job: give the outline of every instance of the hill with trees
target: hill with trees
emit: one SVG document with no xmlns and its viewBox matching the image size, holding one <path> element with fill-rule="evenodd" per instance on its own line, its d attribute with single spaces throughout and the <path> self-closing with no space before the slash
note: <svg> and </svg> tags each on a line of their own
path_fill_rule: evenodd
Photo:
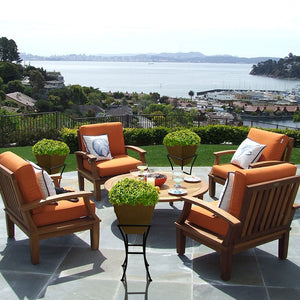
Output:
<svg viewBox="0 0 300 300">
<path fill-rule="evenodd" d="M 291 52 L 287 57 L 283 58 L 281 58 L 277 61 L 275 60 L 269 59 L 263 62 L 259 62 L 257 65 L 253 65 L 252 69 L 250 73 L 252 75 L 259 75 L 277 78 L 289 78 L 300 79 L 300 56 L 293 55 Z"/>
</svg>

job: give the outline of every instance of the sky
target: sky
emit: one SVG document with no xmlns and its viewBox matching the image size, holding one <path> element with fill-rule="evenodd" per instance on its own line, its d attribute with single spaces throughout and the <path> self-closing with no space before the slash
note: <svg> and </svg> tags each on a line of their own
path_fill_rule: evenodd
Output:
<svg viewBox="0 0 300 300">
<path fill-rule="evenodd" d="M 6 37 L 15 41 L 18 47 L 19 52 L 30 54 L 46 56 L 53 55 L 78 54 L 96 55 L 103 54 L 126 54 L 174 52 L 200 52 L 206 55 L 232 55 L 242 57 L 257 57 L 261 56 L 276 57 L 284 57 L 291 53 L 300 56 L 300 0 L 206 0 L 153 0 L 149 1 L 139 0 L 88 0 L 84 1 L 54 0 L 49 1 L 33 0 L 16 0 L 1 2 L 0 37 Z"/>
</svg>

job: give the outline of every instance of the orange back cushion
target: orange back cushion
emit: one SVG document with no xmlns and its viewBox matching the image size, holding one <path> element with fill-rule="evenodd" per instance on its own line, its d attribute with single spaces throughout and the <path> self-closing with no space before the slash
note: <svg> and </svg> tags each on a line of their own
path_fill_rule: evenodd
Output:
<svg viewBox="0 0 300 300">
<path fill-rule="evenodd" d="M 285 177 L 294 176 L 297 170 L 297 167 L 293 165 L 288 163 L 281 164 L 267 167 L 260 168 L 246 169 L 235 171 L 235 177 L 232 190 L 231 201 L 229 209 L 229 213 L 238 218 L 241 210 L 242 204 L 244 197 L 245 190 L 247 185 L 278 179 Z"/>
<path fill-rule="evenodd" d="M 42 199 L 43 195 L 33 168 L 30 163 L 26 161 L 22 158 L 15 154 L 9 151 L 0 154 L 0 164 L 4 166 L 8 169 L 13 172 L 16 179 L 22 196 L 25 203 Z"/>
<path fill-rule="evenodd" d="M 264 149 L 260 158 L 259 161 L 276 160 L 281 160 L 284 154 L 289 139 L 286 135 L 267 131 L 255 128 L 251 128 L 248 134 L 248 137 L 253 140 L 261 144 L 267 145 L 265 149 Z"/>
<path fill-rule="evenodd" d="M 96 124 L 84 125 L 79 128 L 79 133 L 81 137 L 81 146 L 83 151 L 86 151 L 86 148 L 84 144 L 82 136 L 85 135 L 89 135 L 94 136 L 106 134 L 108 135 L 109 145 L 112 156 L 121 155 L 125 154 L 125 147 L 122 123 L 118 122 L 112 122 L 110 123 L 104 123 Z"/>
</svg>

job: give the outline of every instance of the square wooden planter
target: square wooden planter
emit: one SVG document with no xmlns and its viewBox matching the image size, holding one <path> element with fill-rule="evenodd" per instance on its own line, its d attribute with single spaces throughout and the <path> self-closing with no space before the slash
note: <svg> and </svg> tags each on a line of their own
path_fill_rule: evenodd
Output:
<svg viewBox="0 0 300 300">
<path fill-rule="evenodd" d="M 182 166 L 189 164 L 192 161 L 193 157 L 197 150 L 198 146 L 199 145 L 189 145 L 181 146 L 177 145 L 175 146 L 166 146 L 169 154 L 175 164 Z"/>
<path fill-rule="evenodd" d="M 50 174 L 54 174 L 59 172 L 62 167 L 63 166 L 67 155 L 60 156 L 58 155 L 35 155 L 37 161 L 39 166 L 45 170 Z"/>
<path fill-rule="evenodd" d="M 127 204 L 121 205 L 114 205 L 114 210 L 120 225 L 150 225 L 154 210 L 155 206 L 145 206 L 141 204 L 135 205 L 135 206 Z M 144 234 L 147 228 L 148 227 L 122 227 L 123 231 L 127 234 Z"/>
</svg>

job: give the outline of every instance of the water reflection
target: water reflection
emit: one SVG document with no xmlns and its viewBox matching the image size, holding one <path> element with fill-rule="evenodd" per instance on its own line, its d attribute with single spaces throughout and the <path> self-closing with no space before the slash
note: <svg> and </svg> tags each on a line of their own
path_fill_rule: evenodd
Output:
<svg viewBox="0 0 300 300">
<path fill-rule="evenodd" d="M 242 118 L 243 124 L 244 126 L 255 127 L 270 128 L 287 129 L 285 128 L 294 129 L 300 129 L 300 123 L 298 122 L 293 122 L 293 120 L 292 119 L 286 120 L 278 120 L 274 119 L 270 120 L 249 120 Z"/>
</svg>

